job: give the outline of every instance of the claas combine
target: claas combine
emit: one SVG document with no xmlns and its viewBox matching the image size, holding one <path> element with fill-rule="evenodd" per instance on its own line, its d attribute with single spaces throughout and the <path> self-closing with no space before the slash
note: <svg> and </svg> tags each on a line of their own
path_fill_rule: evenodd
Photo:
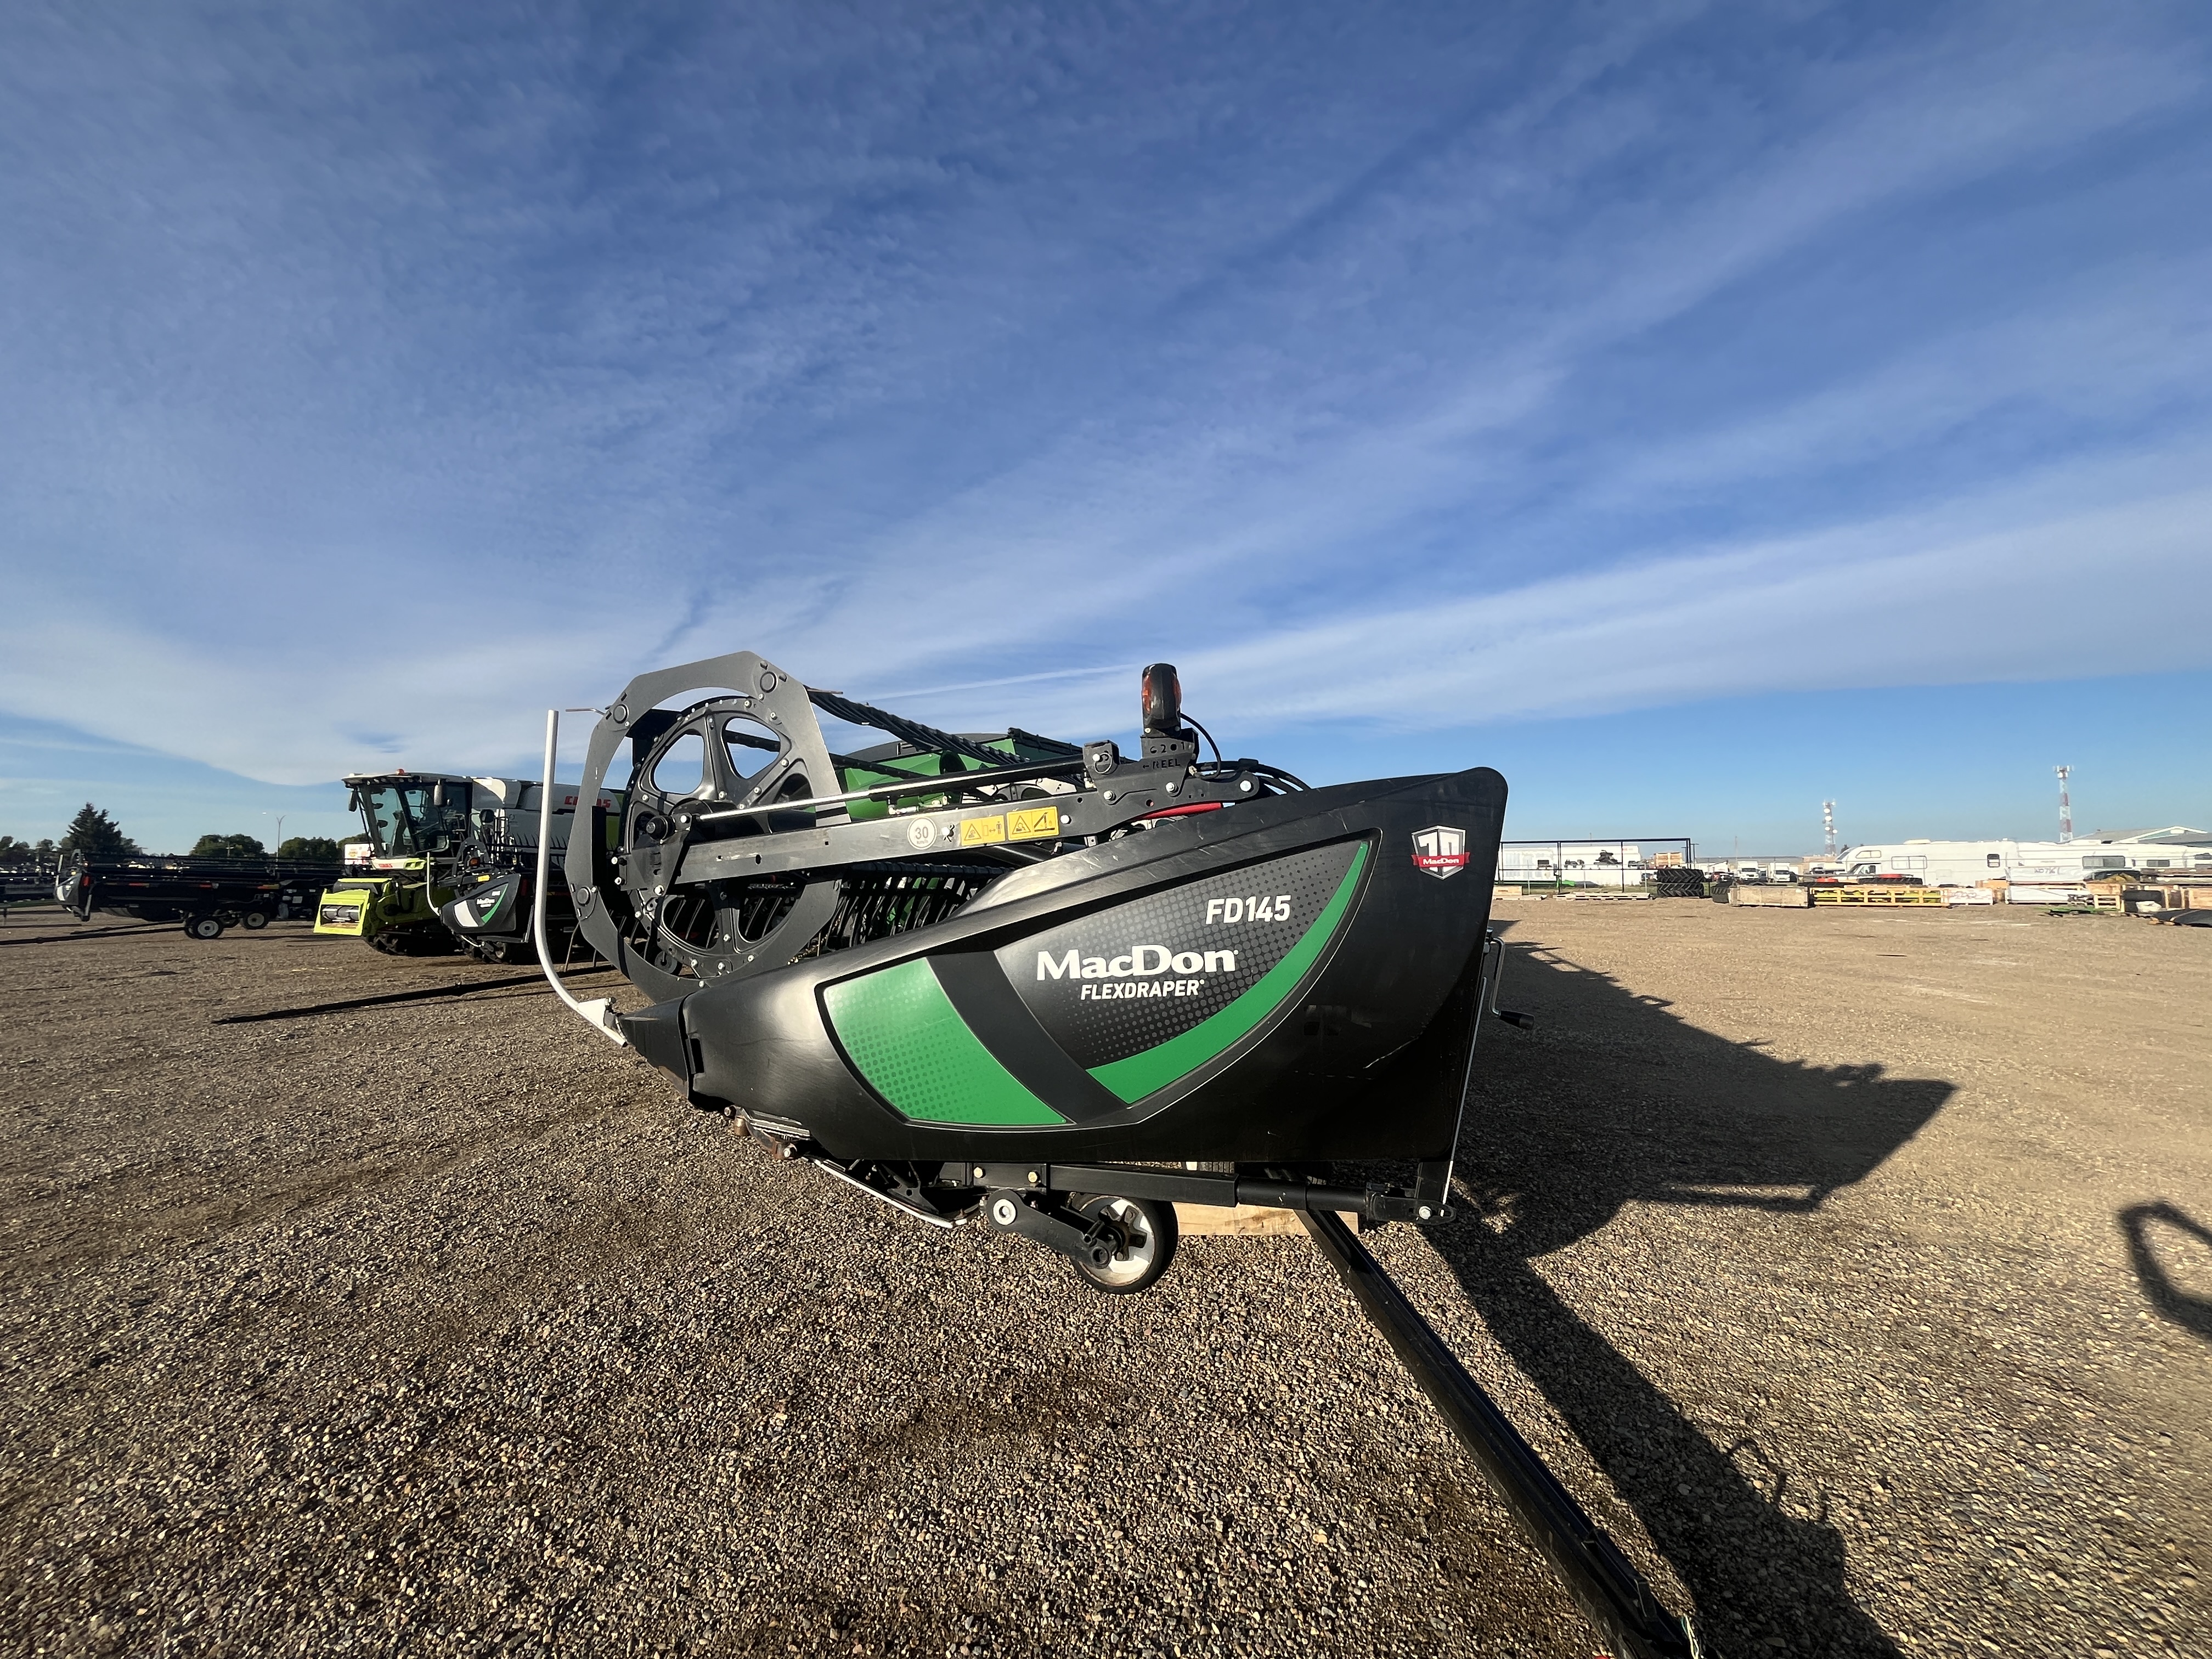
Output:
<svg viewBox="0 0 2212 1659">
<path fill-rule="evenodd" d="M 313 928 L 318 934 L 362 939 L 387 955 L 444 954 L 461 948 L 489 961 L 519 962 L 527 958 L 538 891 L 533 867 L 538 836 L 549 833 L 555 850 L 564 850 L 577 805 L 574 792 L 562 792 L 546 813 L 538 783 L 524 780 L 398 770 L 347 776 L 350 807 L 362 815 L 363 839 L 346 844 L 344 873 L 321 895 Z M 553 936 L 565 945 L 574 923 L 565 878 L 554 865 L 547 916 Z"/>
</svg>

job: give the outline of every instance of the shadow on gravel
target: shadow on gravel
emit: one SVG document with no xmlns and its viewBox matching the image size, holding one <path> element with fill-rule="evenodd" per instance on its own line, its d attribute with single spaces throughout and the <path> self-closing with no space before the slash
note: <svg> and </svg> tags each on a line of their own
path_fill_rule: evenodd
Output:
<svg viewBox="0 0 2212 1659">
<path fill-rule="evenodd" d="M 1554 1291 L 1531 1262 L 1604 1226 L 1630 1201 L 1753 1206 L 1785 1213 L 1814 1212 L 1833 1190 L 1863 1179 L 1930 1120 L 1954 1091 L 1948 1082 L 1886 1078 L 1878 1066 L 1821 1068 L 1776 1060 L 1683 1023 L 1664 1004 L 1534 946 L 1510 949 L 1503 1002 L 1540 1017 L 1533 1039 L 1494 1028 L 1485 1034 L 1459 1165 L 1476 1221 L 1429 1235 L 1498 1341 L 1576 1433 L 1694 1597 L 1701 1621 L 1722 1655 L 1770 1650 L 1832 1655 L 1894 1655 L 1899 1650 L 1851 1597 L 1842 1542 L 1819 1500 L 1812 1520 L 1784 1510 L 1784 1472 L 1746 1476 L 1765 1461 L 1755 1443 L 1721 1449 Z"/>
<path fill-rule="evenodd" d="M 89 928 L 65 933 L 24 937 L 0 936 L 0 946 L 21 945 L 38 945 L 110 937 L 120 934 L 142 934 L 179 931 L 176 923 L 154 923 L 143 925 Z"/>
<path fill-rule="evenodd" d="M 288 1020 L 392 1004 L 460 995 L 544 982 L 542 973 L 534 971 L 528 974 L 495 979 L 474 979 L 433 987 L 375 994 L 315 1005 L 219 1018 L 209 1023 L 217 1026 Z M 611 970 L 604 968 L 565 969 L 563 978 L 574 979 Z"/>
<path fill-rule="evenodd" d="M 2212 1231 L 2167 1200 L 2124 1208 L 2117 1218 L 2128 1243 L 2131 1264 L 2144 1297 L 2161 1316 L 2203 1338 L 2212 1340 L 2212 1297 L 2189 1293 L 2177 1287 L 2151 1248 L 2150 1228 L 2156 1222 L 2193 1238 L 2212 1254 Z"/>
</svg>

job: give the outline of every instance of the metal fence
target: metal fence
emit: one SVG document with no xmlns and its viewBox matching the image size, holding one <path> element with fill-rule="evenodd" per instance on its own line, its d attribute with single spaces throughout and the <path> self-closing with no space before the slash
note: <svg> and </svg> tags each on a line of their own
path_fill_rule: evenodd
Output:
<svg viewBox="0 0 2212 1659">
<path fill-rule="evenodd" d="M 1691 838 L 1680 836 L 1613 836 L 1502 841 L 1496 878 L 1499 883 L 1533 886 L 1612 888 L 1623 890 L 1655 887 L 1664 892 L 1671 883 L 1662 879 L 1663 872 L 1676 870 L 1694 872 L 1694 848 Z"/>
</svg>

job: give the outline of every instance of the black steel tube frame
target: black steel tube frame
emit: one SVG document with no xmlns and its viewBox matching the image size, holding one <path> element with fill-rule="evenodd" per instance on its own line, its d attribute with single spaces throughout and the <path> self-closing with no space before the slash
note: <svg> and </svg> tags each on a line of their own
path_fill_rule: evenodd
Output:
<svg viewBox="0 0 2212 1659">
<path fill-rule="evenodd" d="M 1700 1650 L 1689 1621 L 1672 1619 L 1636 1569 L 1588 1516 L 1368 1252 L 1334 1214 L 1309 1209 L 1300 1216 L 1307 1230 L 1413 1378 L 1469 1451 L 1533 1542 L 1549 1561 L 1614 1659 L 1697 1659 Z"/>
<path fill-rule="evenodd" d="M 1054 1163 L 948 1165 L 948 1170 L 965 1170 L 971 1180 L 960 1183 L 1054 1193 L 1097 1193 L 1135 1199 L 1231 1207 L 1242 1205 L 1293 1210 L 1353 1212 L 1370 1220 L 1431 1220 L 1443 1218 L 1441 1204 L 1376 1185 L 1360 1190 L 1303 1180 L 1259 1179 L 1240 1175 L 1195 1173 L 1109 1164 Z"/>
<path fill-rule="evenodd" d="M 889 800 L 915 794 L 957 794 L 988 785 L 1003 785 L 1084 772 L 1084 762 L 1080 757 L 967 773 L 948 773 L 828 796 L 698 812 L 691 815 L 695 822 L 717 821 L 737 817 L 763 817 L 856 801 Z"/>
</svg>

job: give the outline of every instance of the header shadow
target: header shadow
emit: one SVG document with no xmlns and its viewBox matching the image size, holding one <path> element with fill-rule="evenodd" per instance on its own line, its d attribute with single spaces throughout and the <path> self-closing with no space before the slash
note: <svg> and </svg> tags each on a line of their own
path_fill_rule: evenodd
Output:
<svg viewBox="0 0 2212 1659">
<path fill-rule="evenodd" d="M 1837 1190 L 1864 1179 L 1929 1121 L 1955 1091 L 1948 1081 L 1890 1078 L 1879 1065 L 1820 1067 L 1778 1059 L 1687 1024 L 1662 1000 L 1637 994 L 1543 947 L 1509 944 L 1502 1003 L 1538 1016 L 1533 1037 L 1492 1024 L 1481 1036 L 1456 1173 L 1470 1222 L 1428 1235 L 1497 1340 L 1576 1433 L 1693 1596 L 1710 1652 L 1765 1651 L 1893 1656 L 1899 1650 L 1850 1595 L 1842 1537 L 1827 1521 L 1825 1496 L 1782 1507 L 1790 1475 L 1750 1441 L 1721 1448 L 1565 1300 L 1532 1264 L 1605 1226 L 1629 1203 L 1697 1204 L 1809 1214 Z"/>
</svg>

